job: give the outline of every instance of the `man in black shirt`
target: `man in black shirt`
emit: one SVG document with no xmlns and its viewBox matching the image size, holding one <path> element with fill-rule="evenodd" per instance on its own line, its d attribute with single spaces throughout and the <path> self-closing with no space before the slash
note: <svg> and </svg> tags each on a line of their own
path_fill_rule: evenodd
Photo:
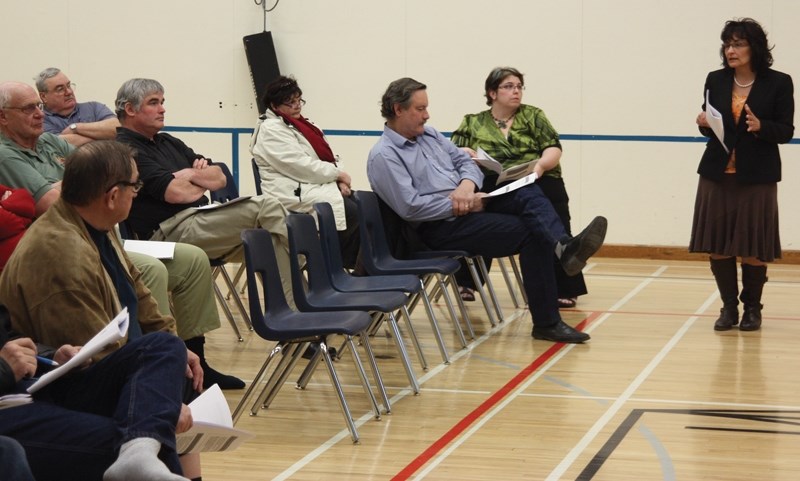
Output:
<svg viewBox="0 0 800 481">
<path fill-rule="evenodd" d="M 205 191 L 222 189 L 226 184 L 226 178 L 220 169 L 210 160 L 196 153 L 179 139 L 160 131 L 164 126 L 164 89 L 157 80 L 136 78 L 126 81 L 118 91 L 115 106 L 121 125 L 117 132 L 117 140 L 136 148 L 136 164 L 144 187 L 134 202 L 128 222 L 140 239 L 163 240 L 193 244 L 204 250 L 209 257 L 237 261 L 241 259 L 242 248 L 241 231 L 252 228 L 263 228 L 271 233 L 287 300 L 292 303 L 292 295 L 288 251 L 288 238 L 285 224 L 286 210 L 277 199 L 267 194 L 213 209 L 195 209 L 208 203 Z"/>
</svg>

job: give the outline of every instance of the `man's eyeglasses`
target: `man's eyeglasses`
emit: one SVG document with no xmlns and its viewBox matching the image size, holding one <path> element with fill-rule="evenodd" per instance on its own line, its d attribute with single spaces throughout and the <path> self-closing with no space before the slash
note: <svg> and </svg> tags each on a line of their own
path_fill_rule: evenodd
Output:
<svg viewBox="0 0 800 481">
<path fill-rule="evenodd" d="M 525 86 L 521 84 L 506 83 L 508 84 L 499 85 L 498 89 L 514 91 L 513 90 L 525 91 Z"/>
<path fill-rule="evenodd" d="M 126 181 L 120 181 L 113 184 L 105 191 L 108 192 L 115 187 L 120 185 L 127 186 L 131 187 L 134 193 L 138 193 L 142 189 L 144 182 L 140 179 L 134 182 Z"/>
<path fill-rule="evenodd" d="M 10 109 L 22 111 L 21 112 L 26 115 L 31 115 L 38 109 L 42 112 L 44 107 L 43 103 L 34 103 L 21 107 L 6 107 L 3 109 Z"/>
<path fill-rule="evenodd" d="M 64 95 L 68 89 L 70 90 L 74 90 L 77 84 L 70 82 L 60 85 L 57 86 L 52 89 L 54 93 L 55 93 L 59 95 Z"/>
<path fill-rule="evenodd" d="M 295 107 L 299 106 L 303 106 L 307 103 L 304 99 L 300 98 L 294 100 L 283 103 L 283 105 L 294 108 Z"/>
</svg>

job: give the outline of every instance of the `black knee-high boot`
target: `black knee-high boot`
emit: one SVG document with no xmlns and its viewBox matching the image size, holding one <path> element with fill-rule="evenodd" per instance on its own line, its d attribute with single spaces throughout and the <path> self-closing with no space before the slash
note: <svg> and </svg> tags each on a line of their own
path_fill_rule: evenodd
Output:
<svg viewBox="0 0 800 481">
<path fill-rule="evenodd" d="M 193 338 L 185 340 L 184 342 L 188 349 L 197 355 L 200 359 L 201 366 L 204 374 L 203 379 L 203 388 L 205 389 L 217 383 L 221 389 L 242 389 L 246 386 L 243 381 L 235 377 L 221 373 L 210 367 L 207 362 L 204 355 L 204 350 L 205 336 L 198 336 Z"/>
<path fill-rule="evenodd" d="M 720 315 L 714 325 L 714 330 L 721 331 L 729 330 L 739 322 L 738 301 L 738 297 L 739 293 L 736 261 L 735 257 L 721 259 L 710 259 L 711 270 L 714 275 L 721 298 L 723 302 L 723 306 L 720 310 Z"/>
<path fill-rule="evenodd" d="M 754 331 L 760 329 L 762 321 L 761 311 L 763 307 L 761 300 L 764 285 L 767 281 L 767 265 L 758 266 L 742 264 L 742 290 L 740 298 L 744 306 L 744 310 L 739 328 L 742 331 Z"/>
</svg>

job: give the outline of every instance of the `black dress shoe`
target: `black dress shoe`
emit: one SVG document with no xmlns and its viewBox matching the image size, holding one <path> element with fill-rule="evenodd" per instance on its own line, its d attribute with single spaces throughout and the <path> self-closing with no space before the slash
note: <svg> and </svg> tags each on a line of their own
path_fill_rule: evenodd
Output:
<svg viewBox="0 0 800 481">
<path fill-rule="evenodd" d="M 596 253 L 603 244 L 607 229 L 607 219 L 601 216 L 597 216 L 591 221 L 587 227 L 563 246 L 563 250 L 560 257 L 560 262 L 565 272 L 569 276 L 574 276 L 580 273 L 589 258 Z"/>
<path fill-rule="evenodd" d="M 542 327 L 534 326 L 532 332 L 532 336 L 536 339 L 546 340 L 555 342 L 572 343 L 581 343 L 590 339 L 590 336 L 586 333 L 576 330 L 562 321 L 558 321 L 557 323 L 551 326 Z"/>
</svg>

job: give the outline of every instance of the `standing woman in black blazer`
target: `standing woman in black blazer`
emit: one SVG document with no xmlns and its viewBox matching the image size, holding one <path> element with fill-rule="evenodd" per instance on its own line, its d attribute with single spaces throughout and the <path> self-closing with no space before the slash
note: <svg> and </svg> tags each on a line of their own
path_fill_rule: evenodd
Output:
<svg viewBox="0 0 800 481">
<path fill-rule="evenodd" d="M 782 257 L 778 228 L 777 184 L 781 179 L 781 161 L 777 144 L 790 142 L 794 132 L 793 119 L 794 113 L 793 84 L 790 76 L 771 69 L 773 60 L 766 34 L 760 25 L 751 18 L 727 21 L 721 34 L 722 46 L 720 52 L 724 68 L 707 74 L 703 96 L 708 99 L 696 120 L 702 134 L 709 138 L 698 169 L 699 178 L 690 245 L 691 252 L 707 252 L 723 305 L 713 329 L 720 331 L 728 330 L 738 324 L 741 331 L 755 331 L 761 327 L 761 294 L 768 275 L 766 263 Z M 712 130 L 706 114 L 708 102 L 721 114 L 724 134 L 722 143 Z M 739 293 L 736 257 L 741 257 L 742 289 Z M 744 311 L 739 324 L 739 300 L 744 304 Z"/>
</svg>

